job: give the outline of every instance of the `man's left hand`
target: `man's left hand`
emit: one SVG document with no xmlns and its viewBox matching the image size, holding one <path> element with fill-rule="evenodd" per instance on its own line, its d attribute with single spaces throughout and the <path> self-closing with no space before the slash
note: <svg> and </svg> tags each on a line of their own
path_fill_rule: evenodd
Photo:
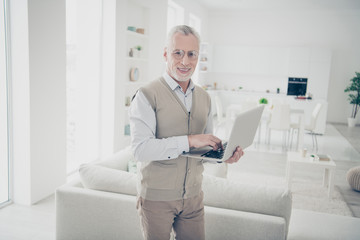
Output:
<svg viewBox="0 0 360 240">
<path fill-rule="evenodd" d="M 241 147 L 238 146 L 235 150 L 232 156 L 233 157 L 231 157 L 227 160 L 225 162 L 230 164 L 238 162 L 238 161 L 244 154 L 244 152 Z"/>
</svg>

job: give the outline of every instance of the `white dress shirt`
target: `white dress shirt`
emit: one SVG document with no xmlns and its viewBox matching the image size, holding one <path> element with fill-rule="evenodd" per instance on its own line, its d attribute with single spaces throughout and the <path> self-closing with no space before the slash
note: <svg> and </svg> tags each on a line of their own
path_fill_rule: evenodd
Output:
<svg viewBox="0 0 360 240">
<path fill-rule="evenodd" d="M 129 111 L 129 115 L 131 130 L 131 147 L 134 153 L 135 158 L 138 161 L 142 161 L 165 160 L 177 158 L 181 153 L 189 151 L 188 135 L 178 136 L 160 139 L 156 139 L 155 133 L 156 129 L 156 118 L 155 113 L 147 99 L 141 91 L 138 91 L 134 99 L 132 100 Z M 166 82 L 170 87 L 173 90 L 189 112 L 190 112 L 192 104 L 192 95 L 195 85 L 191 80 L 186 92 L 184 93 L 180 85 L 170 77 L 168 73 L 164 73 L 163 76 Z M 212 133 L 213 129 L 213 122 L 211 110 L 210 111 L 204 134 Z"/>
</svg>

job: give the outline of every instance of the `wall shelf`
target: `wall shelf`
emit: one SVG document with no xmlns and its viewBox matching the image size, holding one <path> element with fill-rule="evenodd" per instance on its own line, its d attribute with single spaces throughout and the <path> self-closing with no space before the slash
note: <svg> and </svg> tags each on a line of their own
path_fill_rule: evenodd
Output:
<svg viewBox="0 0 360 240">
<path fill-rule="evenodd" d="M 166 27 L 166 20 L 167 18 L 166 11 L 159 11 L 159 9 L 166 9 L 167 2 L 163 1 L 133 0 L 116 1 L 116 51 L 115 92 L 114 151 L 119 151 L 130 144 L 130 137 L 126 137 L 124 130 L 129 123 L 128 111 L 128 107 L 131 103 L 131 99 L 139 88 L 161 75 L 163 71 L 163 63 L 161 54 L 165 45 Z M 140 28 L 144 29 L 144 34 L 128 30 L 128 26 L 132 26 L 136 29 Z M 130 81 L 131 75 L 135 76 L 134 68 L 138 69 L 136 76 L 138 77 L 136 81 Z M 141 50 L 140 55 L 134 50 L 137 46 L 141 46 Z M 133 54 L 131 58 L 129 54 L 131 49 L 133 49 Z"/>
<path fill-rule="evenodd" d="M 128 36 L 132 36 L 140 38 L 148 39 L 148 35 L 139 33 L 133 31 L 127 30 L 127 34 Z"/>
<path fill-rule="evenodd" d="M 121 134 L 122 144 L 121 148 L 130 144 L 129 118 L 128 117 L 129 105 L 133 96 L 139 88 L 149 81 L 148 72 L 149 74 L 149 47 L 150 43 L 149 39 L 150 19 L 151 9 L 147 5 L 145 0 L 137 1 L 136 2 L 128 0 L 126 6 L 126 25 L 123 29 L 123 34 L 125 45 L 122 45 L 125 53 L 123 59 L 125 67 L 120 76 L 119 81 L 123 94 L 122 98 L 124 102 L 120 105 L 122 114 L 121 115 L 121 129 L 124 129 Z M 139 77 L 137 81 L 130 81 L 130 73 L 133 68 L 137 68 Z M 138 33 L 127 29 L 128 26 L 133 26 L 137 28 L 144 28 L 145 34 Z M 141 50 L 139 52 L 136 48 L 137 46 L 141 46 Z M 129 55 L 131 51 L 132 56 Z"/>
<path fill-rule="evenodd" d="M 147 58 L 143 58 L 133 57 L 126 57 L 126 60 L 129 61 L 135 61 L 146 62 L 149 60 Z"/>
</svg>

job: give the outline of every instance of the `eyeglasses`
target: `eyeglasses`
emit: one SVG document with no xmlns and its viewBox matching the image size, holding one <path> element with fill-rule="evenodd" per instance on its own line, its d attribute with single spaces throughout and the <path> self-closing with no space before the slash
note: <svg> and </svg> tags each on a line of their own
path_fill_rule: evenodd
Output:
<svg viewBox="0 0 360 240">
<path fill-rule="evenodd" d="M 172 54 L 175 59 L 179 60 L 183 59 L 184 55 L 185 55 L 185 51 L 183 50 L 179 50 L 177 49 L 173 51 Z M 194 50 L 186 52 L 189 60 L 193 61 L 198 59 L 198 57 L 199 53 L 197 51 Z"/>
</svg>

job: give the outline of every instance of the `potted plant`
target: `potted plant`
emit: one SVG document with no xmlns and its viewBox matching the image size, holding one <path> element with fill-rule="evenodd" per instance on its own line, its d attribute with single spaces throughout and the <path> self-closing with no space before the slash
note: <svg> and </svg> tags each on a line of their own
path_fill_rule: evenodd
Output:
<svg viewBox="0 0 360 240">
<path fill-rule="evenodd" d="M 142 57 L 140 55 L 142 48 L 142 46 L 138 45 L 134 47 L 137 51 L 137 57 Z"/>
<path fill-rule="evenodd" d="M 266 98 L 263 98 L 259 99 L 259 104 L 268 104 L 268 100 Z"/>
<path fill-rule="evenodd" d="M 344 92 L 356 92 L 354 93 L 349 93 L 348 98 L 349 102 L 353 105 L 351 116 L 351 117 L 348 118 L 348 126 L 350 127 L 354 127 L 356 122 L 356 116 L 358 112 L 360 104 L 360 73 L 356 72 L 355 71 L 356 74 L 357 75 L 350 80 L 350 84 L 345 88 Z"/>
</svg>

